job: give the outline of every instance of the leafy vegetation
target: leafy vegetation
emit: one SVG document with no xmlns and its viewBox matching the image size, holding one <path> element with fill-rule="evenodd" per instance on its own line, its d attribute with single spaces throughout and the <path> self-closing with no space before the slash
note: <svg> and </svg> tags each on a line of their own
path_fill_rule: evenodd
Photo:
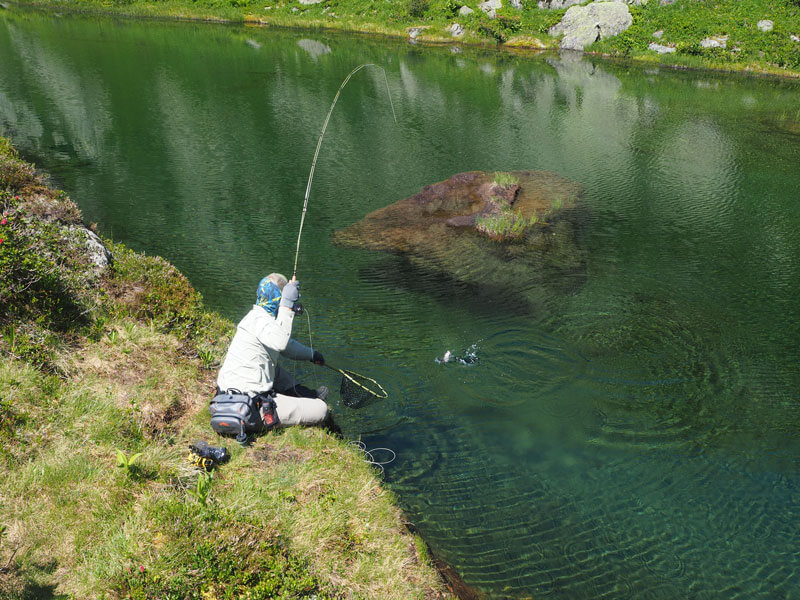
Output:
<svg viewBox="0 0 800 600">
<path fill-rule="evenodd" d="M 393 497 L 382 488 L 375 474 L 352 447 L 317 428 L 274 431 L 256 441 L 252 448 L 231 447 L 231 460 L 211 476 L 186 460 L 187 444 L 203 438 L 226 444 L 210 432 L 206 407 L 214 383 L 207 369 L 219 360 L 234 326 L 204 309 L 201 297 L 178 271 L 162 259 L 140 255 L 111 242 L 113 264 L 99 269 L 88 259 L 78 210 L 63 193 L 47 189 L 43 179 L 0 137 L 0 191 L 6 212 L 0 258 L 18 279 L 1 281 L 3 338 L 0 359 L 0 598 L 16 600 L 38 597 L 173 599 L 200 598 L 424 598 L 443 594 L 441 582 L 425 556 L 415 549 L 424 546 L 405 529 Z"/>
<path fill-rule="evenodd" d="M 793 41 L 791 35 L 800 36 L 800 10 L 797 3 L 787 0 L 772 1 L 764 0 L 710 0 L 698 1 L 679 0 L 672 5 L 661 6 L 655 1 L 631 9 L 634 20 L 630 28 L 618 36 L 593 44 L 590 50 L 621 56 L 679 64 L 699 63 L 695 59 L 701 59 L 704 65 L 721 68 L 741 68 L 756 69 L 760 66 L 796 72 L 800 71 L 800 43 Z M 651 42 L 675 46 L 676 53 L 667 57 L 660 57 L 647 48 Z M 705 37 L 727 36 L 726 48 L 703 48 L 700 43 Z M 772 20 L 775 27 L 770 31 L 759 31 L 758 21 Z M 658 31 L 663 32 L 659 40 L 652 35 Z"/>
</svg>

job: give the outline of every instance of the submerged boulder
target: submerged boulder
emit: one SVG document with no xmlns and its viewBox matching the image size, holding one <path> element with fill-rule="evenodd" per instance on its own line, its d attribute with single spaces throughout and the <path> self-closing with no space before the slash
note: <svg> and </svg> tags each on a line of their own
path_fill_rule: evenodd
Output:
<svg viewBox="0 0 800 600">
<path fill-rule="evenodd" d="M 426 186 L 417 194 L 372 212 L 356 223 L 334 233 L 333 242 L 347 247 L 384 251 L 406 256 L 413 265 L 444 274 L 455 280 L 481 285 L 528 286 L 544 273 L 552 273 L 553 269 L 572 271 L 583 269 L 583 255 L 576 242 L 578 202 L 582 189 L 580 185 L 554 173 L 542 171 L 516 171 L 508 173 L 490 173 L 474 171 L 456 174 L 444 181 Z"/>
</svg>

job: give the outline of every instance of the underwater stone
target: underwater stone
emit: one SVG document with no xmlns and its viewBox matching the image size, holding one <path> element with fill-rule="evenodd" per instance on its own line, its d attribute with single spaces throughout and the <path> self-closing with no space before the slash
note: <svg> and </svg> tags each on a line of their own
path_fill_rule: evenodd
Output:
<svg viewBox="0 0 800 600">
<path fill-rule="evenodd" d="M 419 193 L 367 214 L 363 219 L 332 234 L 334 243 L 347 247 L 402 254 L 415 266 L 443 274 L 455 280 L 482 285 L 512 285 L 555 270 L 573 272 L 583 269 L 584 259 L 575 239 L 582 186 L 554 173 L 543 171 L 513 171 L 511 181 L 505 185 L 494 183 L 494 173 L 474 171 L 454 175 L 446 180 L 423 187 Z M 479 217 L 500 214 L 511 209 L 526 227 L 520 236 L 499 240 L 489 233 L 481 231 Z"/>
</svg>

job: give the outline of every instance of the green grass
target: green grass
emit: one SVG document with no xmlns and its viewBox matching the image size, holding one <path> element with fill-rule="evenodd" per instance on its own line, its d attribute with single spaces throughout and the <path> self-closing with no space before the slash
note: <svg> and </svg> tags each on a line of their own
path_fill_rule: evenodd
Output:
<svg viewBox="0 0 800 600">
<path fill-rule="evenodd" d="M 509 205 L 502 205 L 498 211 L 479 216 L 476 220 L 476 228 L 493 239 L 500 241 L 504 240 L 520 238 L 527 233 L 529 229 L 539 221 L 538 215 L 534 215 L 529 219 L 524 218 L 519 215 Z"/>
<path fill-rule="evenodd" d="M 559 41 L 546 34 L 550 28 L 561 20 L 566 10 L 549 11 L 539 9 L 535 0 L 522 0 L 523 10 L 515 10 L 507 1 L 494 20 L 478 9 L 478 0 L 327 0 L 315 5 L 302 5 L 296 0 L 106 0 L 34 0 L 31 4 L 54 8 L 60 11 L 107 12 L 137 17 L 184 18 L 220 21 L 258 23 L 288 27 L 320 28 L 406 37 L 410 27 L 425 27 L 416 40 L 425 43 L 503 44 L 509 47 L 556 48 Z M 654 0 L 644 6 L 631 6 L 633 26 L 621 35 L 593 44 L 587 51 L 628 59 L 679 67 L 700 67 L 729 70 L 742 70 L 800 76 L 800 44 L 792 41 L 790 35 L 800 36 L 800 4 L 795 0 L 677 0 L 673 5 L 661 6 Z M 730 35 L 727 49 L 703 49 L 699 43 L 704 37 L 717 34 Z M 647 48 L 653 41 L 676 46 L 675 54 L 658 55 Z M 770 18 L 776 25 L 769 34 L 758 31 L 756 22 Z M 456 21 L 466 29 L 464 35 L 455 40 L 448 29 Z M 463 17 L 456 14 L 462 3 L 476 10 L 471 16 Z M 652 33 L 664 30 L 664 37 L 656 40 Z"/>
<path fill-rule="evenodd" d="M 633 26 L 618 36 L 593 44 L 590 50 L 614 55 L 685 66 L 704 66 L 722 69 L 746 69 L 793 73 L 800 71 L 800 43 L 792 42 L 790 35 L 800 36 L 800 5 L 792 0 L 679 0 L 670 6 L 659 6 L 656 1 L 640 7 L 630 7 L 634 20 Z M 728 35 L 727 48 L 702 48 L 699 41 L 713 35 Z M 677 50 L 675 54 L 660 57 L 647 48 L 650 42 L 674 45 Z M 765 18 L 774 21 L 774 29 L 769 32 L 760 32 L 756 24 Z M 664 32 L 661 39 L 654 38 L 653 33 L 660 30 Z"/>
<path fill-rule="evenodd" d="M 65 195 L 46 188 L 27 163 L 22 164 L 6 139 L 0 137 L 0 191 L 8 217 L 0 258 L 29 282 L 47 282 L 37 299 L 13 290 L 17 282 L 2 280 L 0 377 L 0 598 L 14 600 L 41 597 L 174 599 L 197 598 L 427 598 L 444 590 L 418 539 L 407 531 L 395 500 L 356 450 L 320 429 L 296 428 L 271 432 L 246 449 L 215 436 L 209 428 L 207 406 L 213 383 L 213 367 L 224 353 L 234 325 L 204 309 L 202 299 L 185 278 L 167 262 L 111 243 L 115 261 L 101 276 L 87 268 L 86 258 L 66 232 L 81 216 Z M 187 461 L 188 444 L 200 439 L 229 447 L 232 459 L 209 476 Z M 81 307 L 80 318 L 61 308 L 72 304 Z"/>
<path fill-rule="evenodd" d="M 505 187 L 511 186 L 519 183 L 519 178 L 508 172 L 495 172 L 493 175 L 493 183 L 498 186 Z"/>
</svg>

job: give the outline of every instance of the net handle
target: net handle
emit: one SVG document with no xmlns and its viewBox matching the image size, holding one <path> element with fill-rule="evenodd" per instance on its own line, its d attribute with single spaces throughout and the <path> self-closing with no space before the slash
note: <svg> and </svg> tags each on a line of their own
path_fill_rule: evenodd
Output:
<svg viewBox="0 0 800 600">
<path fill-rule="evenodd" d="M 376 397 L 382 399 L 388 398 L 388 394 L 384 388 L 379 383 L 373 379 L 355 372 L 332 366 L 327 363 L 323 363 L 324 366 L 336 372 L 349 379 L 354 384 Z M 377 392 L 366 387 L 351 377 L 356 376 L 370 382 L 376 386 L 380 392 Z"/>
</svg>

